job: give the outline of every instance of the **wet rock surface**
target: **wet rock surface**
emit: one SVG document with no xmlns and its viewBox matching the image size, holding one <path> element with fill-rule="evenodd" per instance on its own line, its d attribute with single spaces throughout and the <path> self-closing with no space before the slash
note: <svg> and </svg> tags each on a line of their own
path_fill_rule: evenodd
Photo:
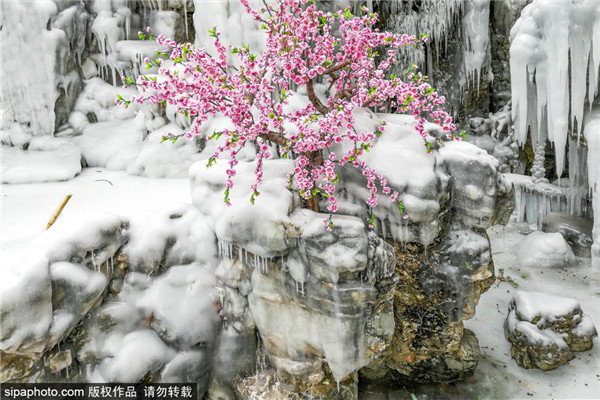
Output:
<svg viewBox="0 0 600 400">
<path fill-rule="evenodd" d="M 519 366 L 527 369 L 536 368 L 546 371 L 555 369 L 567 363 L 576 356 L 572 353 L 592 349 L 592 341 L 598 334 L 590 318 L 582 312 L 578 302 L 574 299 L 537 292 L 526 292 L 520 291 L 515 294 L 508 307 L 509 311 L 504 327 L 506 339 L 511 343 L 511 354 Z"/>
<path fill-rule="evenodd" d="M 472 317 L 477 303 L 482 293 L 490 287 L 494 280 L 493 265 L 489 248 L 489 240 L 483 231 L 455 231 L 449 233 L 426 255 L 422 247 L 412 244 L 396 246 L 397 265 L 396 270 L 400 277 L 394 296 L 395 332 L 390 348 L 386 350 L 385 355 L 360 371 L 362 377 L 372 382 L 383 378 L 397 381 L 448 382 L 464 379 L 472 374 L 479 357 L 477 338 L 470 332 L 465 330 L 462 321 Z"/>
</svg>

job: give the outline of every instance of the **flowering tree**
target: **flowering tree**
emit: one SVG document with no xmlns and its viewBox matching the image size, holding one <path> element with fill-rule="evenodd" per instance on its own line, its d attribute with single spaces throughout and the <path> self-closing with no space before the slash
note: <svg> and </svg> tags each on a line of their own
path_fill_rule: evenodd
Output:
<svg viewBox="0 0 600 400">
<path fill-rule="evenodd" d="M 351 15 L 350 8 L 333 13 L 321 11 L 310 0 L 277 0 L 276 7 L 268 5 L 258 11 L 250 7 L 247 0 L 240 0 L 248 13 L 254 17 L 266 34 L 265 50 L 261 55 L 253 54 L 248 47 L 225 47 L 216 28 L 208 32 L 214 39 L 216 54 L 210 55 L 203 49 L 194 49 L 191 44 L 178 44 L 162 36 L 158 36 L 157 42 L 170 48 L 169 62 L 158 69 L 162 78 L 140 76 L 136 82 L 142 93 L 130 100 L 118 99 L 126 105 L 133 101 L 172 104 L 182 113 L 193 118 L 187 138 L 202 133 L 202 124 L 210 115 L 221 114 L 231 119 L 234 128 L 208 134 L 209 140 L 225 136 L 225 141 L 210 158 L 208 164 L 212 165 L 224 151 L 229 154 L 225 196 L 225 201 L 229 206 L 229 192 L 233 185 L 232 177 L 236 174 L 237 155 L 242 146 L 256 145 L 257 158 L 251 202 L 259 195 L 258 189 L 263 177 L 263 163 L 274 147 L 281 157 L 294 157 L 295 167 L 289 174 L 290 183 L 306 201 L 306 207 L 318 211 L 318 195 L 328 198 L 330 214 L 338 209 L 335 193 L 337 180 L 336 166 L 348 165 L 362 170 L 371 194 L 367 202 L 372 208 L 378 204 L 378 191 L 389 195 L 390 201 L 398 201 L 398 192 L 392 190 L 383 176 L 367 166 L 360 157 L 373 146 L 375 139 L 385 131 L 385 121 L 373 132 L 356 131 L 352 111 L 355 107 L 371 107 L 378 111 L 411 112 L 416 120 L 416 130 L 425 138 L 424 124 L 426 112 L 451 137 L 455 128 L 449 115 L 440 107 L 444 101 L 414 66 L 408 70 L 404 80 L 389 73 L 401 47 L 427 41 L 427 36 L 396 35 L 374 29 L 378 17 L 364 8 L 360 16 Z M 299 87 L 305 88 L 309 103 L 303 109 L 291 111 L 287 106 Z M 331 152 L 331 145 L 345 141 L 352 143 L 351 149 L 343 155 Z M 326 94 L 316 94 L 315 83 L 328 84 Z M 149 63 L 163 64 L 161 57 Z M 230 53 L 237 57 L 236 62 L 230 61 Z M 176 140 L 176 136 L 169 135 L 165 140 Z M 333 34 L 334 26 L 339 33 Z M 291 125 L 296 129 L 285 129 Z"/>
</svg>

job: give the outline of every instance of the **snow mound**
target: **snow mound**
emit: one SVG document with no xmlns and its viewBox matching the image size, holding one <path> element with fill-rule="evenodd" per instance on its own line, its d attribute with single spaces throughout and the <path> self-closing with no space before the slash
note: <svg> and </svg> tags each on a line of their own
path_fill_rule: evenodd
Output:
<svg viewBox="0 0 600 400">
<path fill-rule="evenodd" d="M 536 267 L 549 268 L 558 268 L 565 267 L 573 263 L 576 259 L 571 248 L 560 233 L 547 233 L 536 231 L 526 237 L 517 248 L 516 254 L 522 266 L 530 268 Z"/>
<path fill-rule="evenodd" d="M 45 182 L 65 181 L 73 178 L 81 172 L 81 153 L 79 149 L 74 146 L 65 148 L 53 149 L 50 151 L 29 151 L 17 149 L 13 147 L 2 146 L 2 183 L 15 184 Z"/>
</svg>

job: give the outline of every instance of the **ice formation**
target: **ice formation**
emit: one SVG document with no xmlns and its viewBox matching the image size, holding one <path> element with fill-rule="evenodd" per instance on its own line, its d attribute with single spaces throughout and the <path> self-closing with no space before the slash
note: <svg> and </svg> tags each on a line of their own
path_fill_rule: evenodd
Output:
<svg viewBox="0 0 600 400">
<path fill-rule="evenodd" d="M 490 9 L 490 0 L 467 0 L 464 5 L 465 9 L 462 22 L 464 48 L 465 74 L 468 82 L 473 82 L 478 89 L 482 68 L 489 63 L 489 34 L 488 30 Z"/>
<path fill-rule="evenodd" d="M 577 148 L 584 132 L 585 114 L 590 112 L 597 95 L 600 70 L 600 4 L 594 0 L 557 2 L 550 0 L 536 0 L 523 9 L 520 19 L 516 22 L 511 31 L 510 61 L 512 86 L 513 117 L 515 121 L 515 138 L 523 145 L 530 135 L 534 149 L 538 143 L 544 144 L 548 140 L 554 144 L 556 159 L 556 171 L 558 176 L 562 176 L 570 131 L 573 139 L 569 144 L 571 192 L 567 198 L 570 212 L 581 211 L 581 197 L 586 195 L 579 188 L 585 180 L 581 178 L 581 169 L 584 163 Z M 597 226 L 600 213 L 597 191 L 597 166 L 599 162 L 599 151 L 594 138 L 597 124 L 588 121 L 589 128 L 585 127 L 586 137 L 591 137 L 587 161 L 589 188 L 592 195 L 594 212 Z M 598 234 L 596 234 L 593 261 L 598 266 Z"/>
<path fill-rule="evenodd" d="M 413 2 L 375 0 L 381 14 L 390 16 L 390 20 L 388 24 L 394 32 L 400 32 L 412 35 L 427 34 L 432 37 L 434 45 L 437 46 L 438 51 L 443 47 L 447 46 L 448 33 L 454 25 L 456 21 L 459 17 L 465 2 L 462 0 L 449 0 L 445 1 L 431 0 L 427 0 L 419 2 L 418 11 L 413 10 Z M 407 51 L 405 55 L 406 57 L 401 64 L 404 66 L 413 64 L 424 65 L 431 62 L 431 59 L 425 60 L 426 55 L 422 52 L 412 51 Z M 482 3 L 482 1 L 476 0 L 469 0 L 469 4 Z"/>
<path fill-rule="evenodd" d="M 510 63 L 511 70 L 513 113 L 516 137 L 521 144 L 525 143 L 529 130 L 533 146 L 548 140 L 555 144 L 557 176 L 561 176 L 563 172 L 567 140 L 570 128 L 580 138 L 582 130 L 586 99 L 591 106 L 598 91 L 598 76 L 600 64 L 600 5 L 596 0 L 568 1 L 536 0 L 523 9 L 521 16 L 511 30 Z M 586 77 L 589 73 L 589 83 L 586 88 Z"/>
<path fill-rule="evenodd" d="M 594 218 L 593 236 L 594 242 L 592 246 L 592 264 L 596 269 L 600 269 L 600 107 L 596 106 L 589 115 L 584 129 L 584 133 L 588 149 L 588 156 L 587 160 L 588 172 L 589 189 L 592 195 Z"/>
<path fill-rule="evenodd" d="M 76 87 L 80 84 L 78 75 L 69 65 L 69 61 L 80 62 L 85 44 L 85 32 L 88 15 L 83 9 L 83 3 L 65 8 L 65 4 L 58 4 L 50 0 L 27 2 L 3 2 L 2 19 L 2 76 L 2 129 L 10 132 L 22 130 L 29 135 L 48 135 L 54 133 L 56 126 L 55 104 L 61 92 L 77 91 Z M 15 57 L 27 57 L 26 62 L 15 62 Z"/>
</svg>

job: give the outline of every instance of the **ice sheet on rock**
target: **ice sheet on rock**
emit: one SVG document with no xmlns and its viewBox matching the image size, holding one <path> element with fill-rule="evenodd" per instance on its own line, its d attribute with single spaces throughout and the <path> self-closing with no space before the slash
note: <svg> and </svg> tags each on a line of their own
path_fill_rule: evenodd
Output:
<svg viewBox="0 0 600 400">
<path fill-rule="evenodd" d="M 521 265 L 528 268 L 559 268 L 566 267 L 575 261 L 575 257 L 571 248 L 560 233 L 548 233 L 537 231 L 531 233 L 521 242 L 516 250 L 517 256 Z"/>
<path fill-rule="evenodd" d="M 163 275 L 155 279 L 153 283 L 138 301 L 137 305 L 148 313 L 152 312 L 154 317 L 151 325 L 166 342 L 180 349 L 189 349 L 197 345 L 212 347 L 216 339 L 217 329 L 220 323 L 220 319 L 214 304 L 220 300 L 215 288 L 217 280 L 211 272 L 198 263 L 188 265 L 172 267 Z"/>
<path fill-rule="evenodd" d="M 109 344 L 113 357 L 108 357 L 103 360 L 98 369 L 102 377 L 108 382 L 139 382 L 148 372 L 152 373 L 159 370 L 175 356 L 175 351 L 166 345 L 157 335 L 153 330 L 146 329 L 133 332 L 128 334 L 123 337 L 122 341 L 115 341 Z"/>
<path fill-rule="evenodd" d="M 208 386 L 211 370 L 211 363 L 206 350 L 193 350 L 189 351 L 180 352 L 168 363 L 167 363 L 161 373 L 160 382 L 169 383 L 198 383 L 202 391 Z"/>
<path fill-rule="evenodd" d="M 115 214 L 100 212 L 81 215 L 71 215 L 57 220 L 53 226 L 36 237 L 29 247 L 36 249 L 41 249 L 51 262 L 62 261 L 85 262 L 89 256 L 94 267 L 98 267 L 112 257 L 123 243 L 127 240 L 128 236 L 123 220 Z"/>
<path fill-rule="evenodd" d="M 387 124 L 385 133 L 379 137 L 370 152 L 363 157 L 368 165 L 386 178 L 391 189 L 400 193 L 400 200 L 407 202 L 406 214 L 409 220 L 404 220 L 398 209 L 398 204 L 388 201 L 387 195 L 379 194 L 379 205 L 372 211 L 380 221 L 379 225 L 386 230 L 382 233 L 400 241 L 418 241 L 428 245 L 439 233 L 439 226 L 435 225 L 436 217 L 435 211 L 440 209 L 439 201 L 442 194 L 439 186 L 447 185 L 448 178 L 444 172 L 435 167 L 439 162 L 437 154 L 427 154 L 422 138 L 414 129 L 414 117 L 406 115 L 380 114 L 376 115 L 367 110 L 357 108 L 354 112 L 358 131 L 374 131 L 380 120 L 385 120 Z M 366 181 L 359 170 L 347 166 L 339 170 L 341 181 L 338 185 L 340 192 L 338 199 L 341 213 L 357 216 L 361 218 L 370 218 L 365 202 L 371 194 L 366 186 Z M 343 146 L 337 146 L 331 149 L 337 154 L 344 154 L 348 149 Z M 417 222 L 416 228 L 409 228 L 408 223 Z"/>
<path fill-rule="evenodd" d="M 347 273 L 355 274 L 366 269 L 367 265 L 367 256 L 368 240 L 364 222 L 360 219 L 352 216 L 336 215 L 332 217 L 333 229 L 328 231 L 322 221 L 326 216 L 322 214 L 313 213 L 312 217 L 303 225 L 296 223 L 300 227 L 301 233 L 300 241 L 303 243 L 302 250 L 307 261 L 310 274 L 319 280 L 334 283 L 338 282 L 340 274 Z M 294 217 L 300 214 L 307 214 L 306 210 L 297 210 Z"/>
<path fill-rule="evenodd" d="M 188 204 L 181 203 L 172 205 L 159 210 L 155 210 L 137 214 L 131 217 L 129 227 L 130 239 L 124 250 L 128 256 L 131 270 L 155 274 L 161 265 L 165 267 L 173 265 L 199 261 L 214 268 L 216 264 L 216 249 L 213 231 L 208 228 L 201 215 L 196 208 Z"/>
<path fill-rule="evenodd" d="M 411 2 L 374 0 L 380 8 L 380 14 L 387 12 L 390 17 L 388 24 L 392 31 L 417 36 L 421 33 L 425 33 L 431 35 L 438 54 L 447 46 L 448 38 L 449 33 L 455 25 L 455 20 L 459 17 L 465 2 L 462 0 L 449 0 L 445 1 L 429 0 L 424 0 L 419 3 L 418 11 L 415 10 Z M 400 62 L 401 68 L 413 64 L 424 65 L 425 61 L 425 52 L 409 51 L 413 49 L 407 49 Z"/>
<path fill-rule="evenodd" d="M 185 28 L 185 23 L 182 19 L 187 19 L 187 15 L 182 15 L 176 11 L 158 10 L 154 10 L 150 13 L 149 24 L 154 35 L 157 36 L 162 34 L 166 37 L 174 40 L 178 42 L 187 42 L 186 38 L 187 34 L 184 32 Z M 209 28 L 204 30 L 204 34 Z M 204 28 L 203 26 L 198 28 Z"/>
<path fill-rule="evenodd" d="M 178 135 L 184 133 L 179 127 L 172 123 L 164 126 L 148 135 L 139 153 L 133 162 L 127 167 L 127 172 L 131 174 L 147 176 L 153 178 L 163 178 L 186 177 L 190 166 L 201 158 L 195 138 L 190 140 L 182 138 L 174 143 L 170 142 L 162 142 L 162 137 L 169 134 Z"/>
<path fill-rule="evenodd" d="M 364 159 L 371 168 L 375 168 L 379 173 L 384 175 L 393 189 L 422 198 L 435 199 L 435 192 L 431 186 L 437 184 L 438 178 L 434 169 L 436 158 L 433 154 L 427 154 L 425 150 L 423 140 L 413 127 L 415 123 L 411 116 L 383 114 L 379 117 L 387 122 L 386 131 L 378 140 L 371 152 L 365 155 Z"/>
<path fill-rule="evenodd" d="M 0 311 L 0 350 L 7 352 L 42 352 L 46 345 L 45 336 L 52 322 L 52 304 L 51 300 L 52 292 L 49 271 L 49 260 L 38 251 L 24 250 L 2 251 L 2 264 L 0 268 L 0 300 L 2 304 Z"/>
<path fill-rule="evenodd" d="M 46 182 L 63 181 L 71 179 L 81 172 L 81 151 L 75 146 L 47 151 L 20 150 L 14 147 L 2 146 L 1 153 L 2 151 L 2 183 L 17 184 L 40 182 Z"/>
<path fill-rule="evenodd" d="M 91 124 L 84 128 L 82 136 L 79 136 L 73 139 L 80 147 L 83 160 L 88 167 L 102 167 L 115 170 L 126 170 L 135 160 L 143 147 L 142 134 L 133 120 L 121 121 L 117 120 Z"/>
</svg>

